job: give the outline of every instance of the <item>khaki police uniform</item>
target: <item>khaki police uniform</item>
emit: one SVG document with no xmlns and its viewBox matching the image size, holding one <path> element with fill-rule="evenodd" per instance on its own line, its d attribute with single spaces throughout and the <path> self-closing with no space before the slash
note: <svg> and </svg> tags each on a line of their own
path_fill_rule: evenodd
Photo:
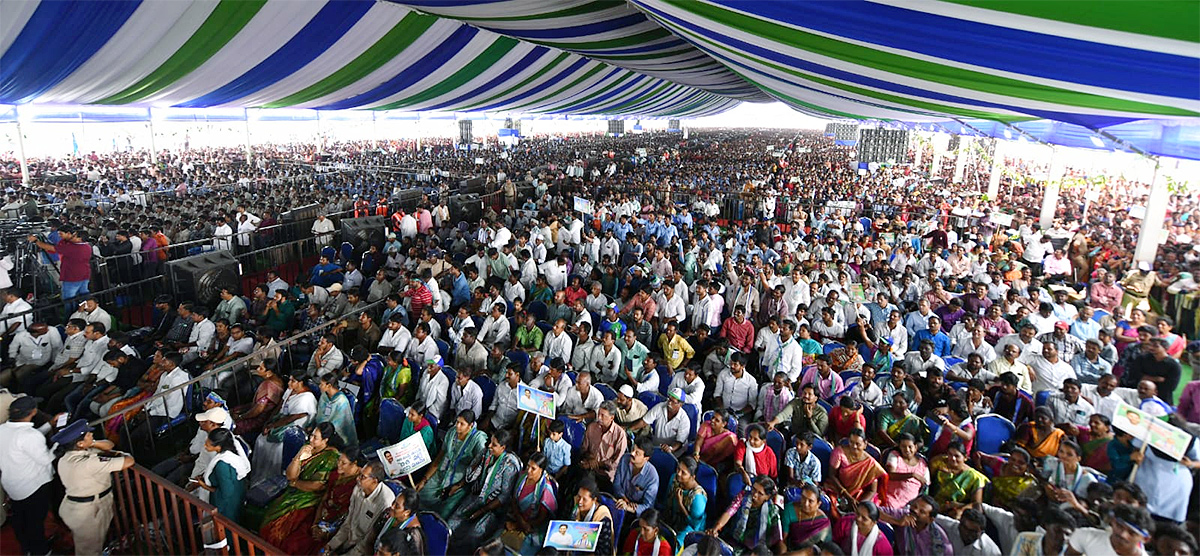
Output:
<svg viewBox="0 0 1200 556">
<path fill-rule="evenodd" d="M 124 456 L 103 456 L 95 449 L 69 451 L 58 462 L 58 473 L 67 493 L 59 509 L 59 515 L 70 528 L 74 538 L 76 555 L 89 555 L 101 553 L 114 513 L 113 479 L 111 473 L 123 469 Z"/>
</svg>

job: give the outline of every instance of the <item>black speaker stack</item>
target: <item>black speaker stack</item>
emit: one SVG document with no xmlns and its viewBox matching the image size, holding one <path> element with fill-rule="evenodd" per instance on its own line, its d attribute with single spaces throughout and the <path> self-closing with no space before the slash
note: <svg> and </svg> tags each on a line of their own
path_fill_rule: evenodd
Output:
<svg viewBox="0 0 1200 556">
<path fill-rule="evenodd" d="M 424 194 L 423 190 L 416 188 L 401 190 L 392 196 L 392 203 L 393 209 L 400 209 L 406 212 L 414 212 L 418 207 Z"/>
<path fill-rule="evenodd" d="M 623 135 L 625 132 L 625 124 L 624 120 L 608 120 L 608 133 L 611 135 Z"/>
<path fill-rule="evenodd" d="M 218 302 L 221 289 L 228 288 L 236 294 L 240 292 L 240 276 L 239 263 L 229 250 L 209 252 L 166 262 L 166 272 L 177 299 L 192 300 L 203 305 L 210 306 Z"/>
<path fill-rule="evenodd" d="M 459 139 L 459 144 L 468 144 L 472 143 L 474 138 L 473 129 L 473 120 L 460 120 L 458 123 L 460 132 Z"/>
<path fill-rule="evenodd" d="M 341 220 L 342 241 L 352 244 L 356 251 L 365 251 L 369 245 L 377 245 L 382 252 L 386 237 L 386 228 L 389 224 L 388 218 L 381 216 L 368 216 L 357 218 L 345 219 Z"/>
<path fill-rule="evenodd" d="M 908 141 L 908 132 L 904 130 L 882 129 L 863 129 L 858 147 L 858 162 L 877 163 L 886 163 L 890 161 L 896 163 L 902 163 L 906 161 Z"/>
<path fill-rule="evenodd" d="M 450 219 L 453 221 L 470 222 L 477 222 L 482 219 L 483 213 L 483 202 L 478 194 L 470 193 L 472 194 L 460 194 L 451 196 L 447 204 L 450 212 Z"/>
<path fill-rule="evenodd" d="M 484 192 L 484 179 L 479 177 L 460 181 L 457 193 L 460 194 L 471 194 L 482 195 Z"/>
</svg>

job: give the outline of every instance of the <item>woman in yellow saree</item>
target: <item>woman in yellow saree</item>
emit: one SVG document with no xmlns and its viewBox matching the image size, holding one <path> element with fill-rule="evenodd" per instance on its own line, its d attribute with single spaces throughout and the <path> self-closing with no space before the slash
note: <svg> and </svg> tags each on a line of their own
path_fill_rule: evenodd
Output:
<svg viewBox="0 0 1200 556">
<path fill-rule="evenodd" d="M 307 533 L 327 489 L 330 474 L 336 469 L 340 454 L 337 448 L 341 446 L 341 441 L 331 423 L 326 422 L 316 425 L 307 445 L 303 446 L 288 466 L 285 473 L 289 484 L 288 488 L 268 506 L 259 535 L 275 546 L 281 546 L 290 535 Z"/>
<path fill-rule="evenodd" d="M 1037 408 L 1034 412 L 1034 423 L 1028 423 L 1022 426 L 1018 433 L 1017 443 L 1026 449 L 1034 459 L 1039 459 L 1056 455 L 1060 443 L 1065 436 L 1064 432 L 1054 426 L 1052 414 L 1047 407 L 1043 406 Z"/>
</svg>

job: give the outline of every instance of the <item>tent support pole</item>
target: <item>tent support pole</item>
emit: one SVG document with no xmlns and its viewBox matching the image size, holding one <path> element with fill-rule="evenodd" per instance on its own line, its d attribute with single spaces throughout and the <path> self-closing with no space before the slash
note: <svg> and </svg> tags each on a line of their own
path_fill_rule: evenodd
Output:
<svg viewBox="0 0 1200 556">
<path fill-rule="evenodd" d="M 31 181 L 24 145 L 23 136 L 20 122 L 19 120 L 15 122 L 17 139 L 18 151 L 20 166 L 22 177 L 22 185 L 29 186 Z"/>
<path fill-rule="evenodd" d="M 1049 167 L 1039 220 L 1039 227 L 1044 230 L 1048 229 L 1052 226 L 1060 194 L 1062 169 L 1061 159 L 1057 156 L 1058 148 L 1052 144 Z"/>
<path fill-rule="evenodd" d="M 150 160 L 151 164 L 157 164 L 157 154 L 155 133 L 152 116 L 148 121 L 150 145 Z"/>
<path fill-rule="evenodd" d="M 1144 261 L 1153 264 L 1161 241 L 1170 195 L 1166 182 L 1160 175 L 1160 164 L 1156 159 L 1146 212 L 1141 225 L 1135 249 L 1134 256 L 1135 261 L 1140 262 Z"/>
</svg>

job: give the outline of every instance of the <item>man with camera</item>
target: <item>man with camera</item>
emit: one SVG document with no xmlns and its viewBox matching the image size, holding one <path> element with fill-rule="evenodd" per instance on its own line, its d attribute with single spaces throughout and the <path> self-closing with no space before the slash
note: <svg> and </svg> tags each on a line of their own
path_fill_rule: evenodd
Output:
<svg viewBox="0 0 1200 556">
<path fill-rule="evenodd" d="M 87 242 L 85 236 L 70 226 L 64 225 L 59 231 L 61 239 L 57 243 L 52 244 L 41 241 L 34 235 L 28 235 L 28 241 L 47 253 L 59 255 L 59 272 L 62 289 L 62 298 L 65 302 L 80 295 L 89 294 L 88 286 L 90 279 L 90 259 L 92 255 L 92 248 Z"/>
</svg>

